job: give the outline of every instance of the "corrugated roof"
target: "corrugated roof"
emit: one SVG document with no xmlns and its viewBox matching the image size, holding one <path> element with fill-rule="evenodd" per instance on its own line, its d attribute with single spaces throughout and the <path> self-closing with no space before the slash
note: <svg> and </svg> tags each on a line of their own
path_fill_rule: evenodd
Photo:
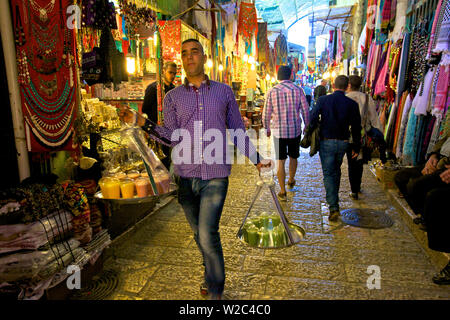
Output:
<svg viewBox="0 0 450 320">
<path fill-rule="evenodd" d="M 312 14 L 314 11 L 314 29 L 316 35 L 324 34 L 335 27 L 342 26 L 346 20 L 352 6 L 340 7 L 329 7 L 329 0 L 256 0 L 255 5 L 258 11 L 258 16 L 268 23 L 268 31 L 276 31 L 284 29 L 288 29 L 298 21 L 307 16 L 312 22 Z M 350 0 L 344 3 L 350 3 L 353 1 Z"/>
</svg>

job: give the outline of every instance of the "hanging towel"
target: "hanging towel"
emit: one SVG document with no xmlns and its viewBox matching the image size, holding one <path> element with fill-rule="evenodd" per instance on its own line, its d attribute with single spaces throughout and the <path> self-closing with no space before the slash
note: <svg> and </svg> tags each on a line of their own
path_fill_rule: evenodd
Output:
<svg viewBox="0 0 450 320">
<path fill-rule="evenodd" d="M 415 114 L 415 109 L 412 105 L 411 108 L 409 115 L 407 126 L 404 143 L 402 159 L 402 163 L 405 165 L 414 165 L 414 142 L 415 134 L 417 123 L 417 117 Z"/>
</svg>

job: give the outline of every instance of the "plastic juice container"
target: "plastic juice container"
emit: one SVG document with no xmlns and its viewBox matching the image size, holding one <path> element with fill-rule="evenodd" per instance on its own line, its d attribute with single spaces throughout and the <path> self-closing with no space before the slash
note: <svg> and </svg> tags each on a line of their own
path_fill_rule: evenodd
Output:
<svg viewBox="0 0 450 320">
<path fill-rule="evenodd" d="M 164 194 L 168 192 L 169 190 L 170 179 L 169 176 L 164 174 L 165 175 L 155 175 L 154 178 L 157 189 L 159 193 L 160 194 Z"/>
<path fill-rule="evenodd" d="M 244 224 L 243 231 L 243 235 L 245 242 L 249 243 L 247 242 L 249 241 L 248 238 L 248 232 L 247 230 L 252 227 L 254 227 L 254 224 L 252 222 L 248 221 Z"/>
<path fill-rule="evenodd" d="M 269 223 L 270 225 L 269 219 L 269 215 L 266 213 L 264 212 L 260 214 L 259 219 L 260 217 L 261 227 L 264 227 L 265 229 L 269 228 Z"/>
<path fill-rule="evenodd" d="M 259 232 L 259 247 L 269 247 L 270 242 L 270 238 L 269 233 L 266 229 L 262 228 L 261 228 Z"/>
<path fill-rule="evenodd" d="M 142 178 L 136 180 L 135 183 L 137 194 L 138 197 L 147 197 L 151 188 L 150 187 L 150 181 L 147 179 Z"/>
<path fill-rule="evenodd" d="M 281 224 L 281 219 L 279 215 L 275 213 L 273 215 L 272 213 L 269 217 L 272 221 L 273 226 L 274 228 Z"/>
<path fill-rule="evenodd" d="M 128 172 L 127 176 L 129 177 L 127 178 L 133 179 L 133 180 L 138 178 L 139 176 L 140 178 L 140 174 L 137 170 L 133 170 L 129 172 Z"/>
<path fill-rule="evenodd" d="M 247 229 L 248 244 L 252 246 L 258 246 L 259 238 L 259 233 L 258 229 L 254 226 L 251 226 L 251 227 Z"/>
<path fill-rule="evenodd" d="M 110 177 L 106 177 L 108 178 L 102 178 L 99 182 L 103 197 L 107 199 L 119 199 L 120 197 L 120 180 L 116 178 Z"/>
<path fill-rule="evenodd" d="M 121 172 L 117 173 L 115 176 L 115 178 L 118 178 L 119 180 L 123 180 L 127 178 L 127 175 L 125 173 Z"/>
<path fill-rule="evenodd" d="M 122 198 L 127 199 L 132 198 L 134 197 L 135 189 L 135 184 L 133 180 L 129 179 L 125 179 L 121 181 L 120 186 L 121 191 L 122 195 Z"/>
<path fill-rule="evenodd" d="M 286 236 L 285 229 L 284 231 L 284 226 L 280 224 L 274 230 L 274 245 L 277 246 L 284 246 L 287 244 L 285 236 Z"/>
</svg>

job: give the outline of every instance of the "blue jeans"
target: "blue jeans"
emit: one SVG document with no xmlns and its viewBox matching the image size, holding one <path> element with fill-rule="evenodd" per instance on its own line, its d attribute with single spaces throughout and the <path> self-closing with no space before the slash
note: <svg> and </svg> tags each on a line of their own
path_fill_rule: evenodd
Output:
<svg viewBox="0 0 450 320">
<path fill-rule="evenodd" d="M 208 289 L 211 294 L 220 294 L 224 291 L 225 275 L 225 271 L 223 254 L 219 231 L 219 223 L 228 188 L 228 178 L 220 178 L 208 180 L 203 180 L 196 178 L 183 178 L 181 177 L 179 181 L 178 200 L 184 211 L 187 219 L 194 233 L 194 238 L 203 257 L 203 263 L 205 267 L 205 279 L 208 285 Z"/>
<path fill-rule="evenodd" d="M 326 191 L 326 198 L 330 211 L 339 211 L 339 191 L 341 175 L 341 167 L 345 153 L 348 147 L 349 143 L 342 140 L 321 140 L 320 143 L 319 154 L 321 162 L 324 179 L 324 184 Z"/>
</svg>

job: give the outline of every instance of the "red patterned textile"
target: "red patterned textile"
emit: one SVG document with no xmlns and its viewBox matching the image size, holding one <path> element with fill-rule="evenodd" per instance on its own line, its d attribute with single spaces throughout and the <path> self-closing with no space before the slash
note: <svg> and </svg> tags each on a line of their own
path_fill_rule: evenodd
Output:
<svg viewBox="0 0 450 320">
<path fill-rule="evenodd" d="M 68 16 L 65 9 L 73 2 L 69 0 L 52 1 L 44 0 L 11 0 L 11 5 L 17 57 L 18 77 L 22 102 L 22 109 L 25 122 L 25 129 L 29 152 L 42 152 L 62 150 L 72 151 L 77 147 L 73 145 L 74 130 L 73 125 L 76 116 L 76 99 L 77 85 L 75 65 L 76 59 L 76 43 L 73 30 L 67 27 Z"/>
<path fill-rule="evenodd" d="M 251 43 L 253 36 L 257 34 L 258 24 L 257 19 L 257 15 L 255 5 L 251 3 L 246 3 L 242 2 L 240 6 L 239 12 L 238 33 L 242 35 L 244 42 Z"/>
<path fill-rule="evenodd" d="M 160 20 L 158 23 L 158 29 L 160 33 L 161 38 L 162 52 L 162 57 L 164 61 L 176 61 L 176 55 L 181 53 L 181 20 L 170 21 L 166 21 Z"/>
</svg>

